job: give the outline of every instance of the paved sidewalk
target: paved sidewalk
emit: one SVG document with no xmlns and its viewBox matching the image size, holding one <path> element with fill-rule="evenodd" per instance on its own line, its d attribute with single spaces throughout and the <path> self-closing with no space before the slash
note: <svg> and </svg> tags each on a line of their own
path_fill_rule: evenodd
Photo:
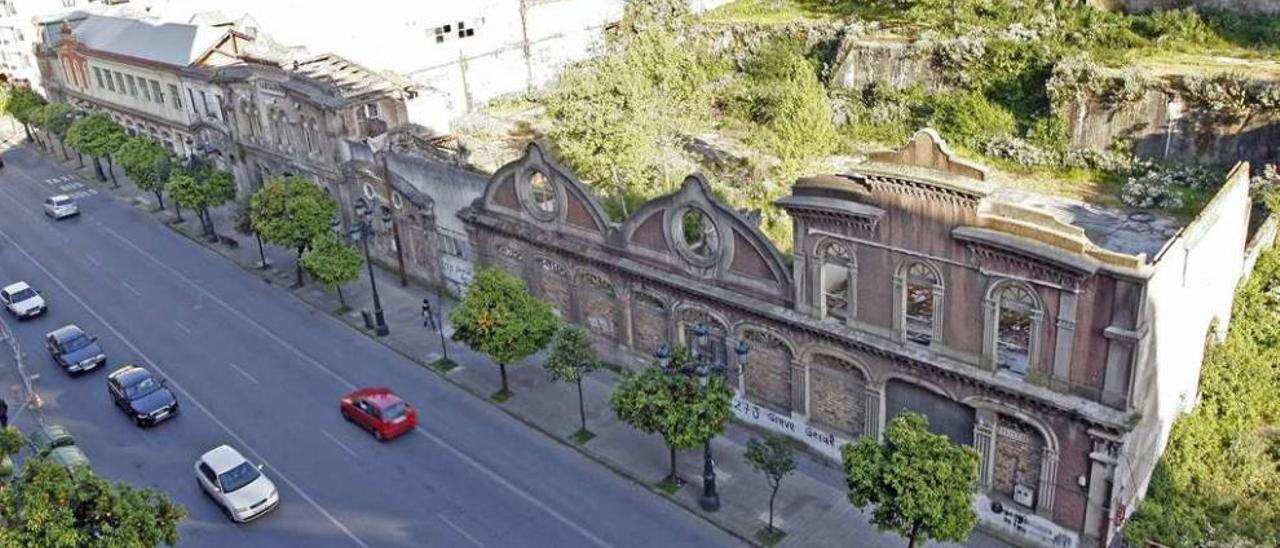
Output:
<svg viewBox="0 0 1280 548">
<path fill-rule="evenodd" d="M 702 450 L 679 452 L 679 474 L 690 483 L 669 496 L 653 486 L 667 474 L 668 454 L 660 436 L 642 434 L 615 418 L 607 402 L 619 374 L 603 368 L 583 381 L 588 426 L 597 436 L 581 447 L 566 438 L 578 428 L 578 404 L 574 386 L 551 382 L 540 367 L 542 356 L 536 356 L 507 368 L 514 397 L 502 404 L 494 404 L 528 425 L 579 449 L 592 459 L 736 535 L 755 543 L 753 533 L 763 527 L 768 513 L 768 488 L 764 478 L 750 469 L 742 458 L 747 441 L 757 432 L 736 422 L 713 443 L 722 508 L 713 514 L 702 511 L 697 502 L 701 489 Z M 797 472 L 783 480 L 775 506 L 775 524 L 788 533 L 779 546 L 832 546 L 905 547 L 905 540 L 893 534 L 878 533 L 865 515 L 847 502 L 841 471 L 808 455 L 801 457 Z M 183 212 L 185 223 L 172 223 L 172 206 L 166 198 L 167 211 L 156 211 L 155 196 L 140 191 L 117 170 L 120 188 L 97 182 L 91 167 L 78 171 L 85 184 L 129 202 L 155 216 L 160 221 L 261 276 L 267 282 L 285 287 L 309 304 L 366 333 L 360 311 L 371 308 L 370 285 L 363 269 L 360 279 L 342 287 L 350 310 L 341 313 L 336 293 L 313 282 L 294 289 L 295 253 L 269 245 L 264 248 L 270 266 L 260 270 L 258 245 L 252 236 L 234 233 L 230 205 L 212 212 L 219 234 L 235 239 L 239 245 L 211 244 L 200 235 L 200 225 L 191 212 Z M 390 334 L 377 340 L 434 372 L 429 366 L 442 356 L 440 335 L 423 326 L 420 310 L 421 298 L 429 297 L 438 313 L 443 307 L 445 318 L 456 303 L 431 290 L 416 286 L 401 287 L 393 272 L 375 268 L 378 288 Z M 489 359 L 449 340 L 448 355 L 458 366 L 441 376 L 485 400 L 500 387 L 498 368 Z M 982 532 L 976 532 L 965 545 L 975 547 L 1002 547 L 1008 545 Z M 74 171 L 77 165 L 74 159 L 61 164 Z M 57 161 L 57 153 L 44 157 Z M 453 331 L 445 325 L 446 337 Z"/>
</svg>

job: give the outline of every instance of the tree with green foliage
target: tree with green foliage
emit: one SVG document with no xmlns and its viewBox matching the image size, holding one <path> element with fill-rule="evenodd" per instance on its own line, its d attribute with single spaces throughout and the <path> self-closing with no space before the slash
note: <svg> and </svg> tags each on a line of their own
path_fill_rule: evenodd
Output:
<svg viewBox="0 0 1280 548">
<path fill-rule="evenodd" d="M 69 139 L 73 148 L 88 155 L 94 159 L 95 168 L 100 180 L 105 180 L 102 170 L 98 163 L 101 159 L 107 162 L 107 170 L 115 187 L 119 186 L 115 176 L 111 157 L 122 147 L 128 137 L 125 130 L 105 113 L 96 112 L 87 116 L 79 118 L 71 125 Z"/>
<path fill-rule="evenodd" d="M 201 165 L 192 173 L 203 189 L 203 202 L 198 212 L 203 218 L 212 240 L 217 242 L 219 238 L 210 209 L 221 206 L 235 199 L 236 191 L 234 176 L 231 172 L 214 168 L 208 165 Z"/>
<path fill-rule="evenodd" d="M 17 454 L 26 446 L 26 442 L 25 438 L 17 428 L 13 426 L 8 426 L 0 430 L 0 481 L 4 481 L 13 475 L 15 467 L 12 457 Z"/>
<path fill-rule="evenodd" d="M 47 102 L 30 87 L 22 86 L 11 87 L 4 99 L 3 108 L 4 112 L 20 122 L 23 126 L 28 140 L 34 140 L 31 130 L 33 123 L 38 120 L 42 108 Z"/>
<path fill-rule="evenodd" d="M 979 456 L 973 448 L 953 444 L 946 436 L 929 432 L 927 418 L 917 413 L 904 411 L 890 421 L 885 431 L 883 443 L 866 436 L 842 447 L 843 467 L 849 491 L 849 502 L 861 509 L 873 504 L 872 521 L 880 531 L 893 531 L 907 538 L 909 547 L 914 548 L 918 542 L 930 540 L 958 542 L 967 538 L 978 520 L 970 502 L 977 486 Z"/>
<path fill-rule="evenodd" d="M 472 280 L 462 301 L 451 313 L 450 320 L 455 329 L 452 339 L 466 343 L 473 350 L 486 354 L 499 365 L 502 388 L 494 395 L 495 399 L 504 400 L 512 395 L 508 386 L 506 366 L 524 359 L 545 347 L 557 330 L 559 322 L 549 305 L 530 294 L 523 280 L 490 266 L 478 270 Z"/>
<path fill-rule="evenodd" d="M 560 328 L 552 342 L 550 354 L 542 365 L 552 380 L 563 382 L 574 383 L 577 387 L 581 425 L 577 435 L 582 436 L 589 435 L 585 418 L 585 406 L 582 387 L 582 380 L 600 365 L 599 357 L 592 346 L 587 332 L 579 327 L 567 324 Z"/>
<path fill-rule="evenodd" d="M 139 136 L 127 139 L 117 152 L 116 157 L 122 169 L 142 190 L 151 192 L 156 196 L 160 209 L 164 209 L 164 189 L 175 166 L 175 158 L 160 143 L 149 137 Z"/>
<path fill-rule="evenodd" d="M 341 308 L 345 310 L 347 306 L 342 291 L 342 284 L 356 280 L 364 263 L 362 254 L 331 232 L 326 232 L 317 238 L 302 255 L 301 260 L 303 266 L 318 282 L 335 288 L 340 301 Z"/>
<path fill-rule="evenodd" d="M 766 538 L 776 537 L 779 533 L 774 527 L 774 503 L 782 480 L 796 469 L 796 442 L 790 436 L 774 433 L 767 433 L 763 439 L 753 438 L 748 443 L 744 458 L 751 468 L 765 476 L 770 489 L 768 525 L 765 534 Z"/>
<path fill-rule="evenodd" d="M 0 546 L 144 546 L 175 545 L 178 540 L 178 525 L 186 515 L 185 509 L 169 500 L 163 493 L 150 489 L 138 489 L 122 484 L 114 484 L 96 475 L 85 467 L 72 471 L 44 457 L 31 457 L 24 461 L 22 469 L 14 480 L 0 485 Z"/>
<path fill-rule="evenodd" d="M 746 64 L 745 71 L 747 76 L 745 84 L 746 117 L 758 124 L 764 131 L 762 139 L 768 148 L 784 162 L 799 167 L 807 162 L 835 151 L 838 140 L 825 88 L 820 80 L 817 64 L 808 58 L 803 43 L 796 40 L 776 40 L 769 43 Z"/>
<path fill-rule="evenodd" d="M 251 198 L 250 214 L 253 230 L 267 241 L 296 250 L 296 285 L 303 285 L 302 255 L 308 246 L 320 236 L 331 230 L 331 222 L 337 215 L 337 204 L 320 186 L 305 178 L 297 176 L 271 178 Z"/>
<path fill-rule="evenodd" d="M 70 159 L 65 144 L 68 130 L 73 120 L 73 109 L 69 104 L 58 102 L 53 102 L 42 107 L 40 114 L 41 127 L 50 135 L 57 140 L 64 159 Z"/>
<path fill-rule="evenodd" d="M 683 373 L 689 366 L 693 359 L 688 349 L 682 346 L 674 351 L 668 368 L 655 365 L 624 379 L 615 389 L 610 401 L 616 416 L 642 432 L 661 434 L 669 450 L 670 470 L 667 481 L 673 484 L 681 484 L 676 465 L 676 449 L 695 449 L 724 431 L 732 415 L 732 390 L 722 375 L 710 375 L 704 388 L 697 377 Z"/>
</svg>

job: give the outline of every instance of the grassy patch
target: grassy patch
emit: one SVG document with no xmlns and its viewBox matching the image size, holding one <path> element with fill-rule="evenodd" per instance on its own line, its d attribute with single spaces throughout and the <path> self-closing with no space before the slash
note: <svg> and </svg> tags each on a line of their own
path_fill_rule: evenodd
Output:
<svg viewBox="0 0 1280 548">
<path fill-rule="evenodd" d="M 440 358 L 430 364 L 432 368 L 441 373 L 447 373 L 458 366 L 454 361 L 446 358 Z"/>
<path fill-rule="evenodd" d="M 580 429 L 569 436 L 569 439 L 578 445 L 584 445 L 596 436 L 593 432 L 584 429 Z"/>
<path fill-rule="evenodd" d="M 509 391 L 505 391 L 499 390 L 491 395 L 490 398 L 493 401 L 499 403 L 504 403 L 510 399 L 513 395 L 513 393 Z"/>
<path fill-rule="evenodd" d="M 668 477 L 655 484 L 658 489 L 669 495 L 674 495 L 685 483 L 682 479 Z"/>
<path fill-rule="evenodd" d="M 341 306 L 333 310 L 333 314 L 339 316 L 345 315 L 352 310 L 349 306 Z"/>
<path fill-rule="evenodd" d="M 712 23 L 736 23 L 781 24 L 802 20 L 833 21 L 842 20 L 854 15 L 883 15 L 864 2 L 833 2 L 829 0 L 738 0 L 704 14 L 700 20 Z"/>
<path fill-rule="evenodd" d="M 771 548 L 779 543 L 786 535 L 786 533 L 780 529 L 767 527 L 763 527 L 757 531 L 754 536 L 764 546 Z"/>
</svg>

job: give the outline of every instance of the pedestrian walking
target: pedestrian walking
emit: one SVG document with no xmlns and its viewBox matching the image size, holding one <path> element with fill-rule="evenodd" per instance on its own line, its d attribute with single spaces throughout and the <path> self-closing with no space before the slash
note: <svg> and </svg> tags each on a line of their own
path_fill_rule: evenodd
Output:
<svg viewBox="0 0 1280 548">
<path fill-rule="evenodd" d="M 2 398 L 0 398 L 0 428 L 7 428 L 8 424 L 8 409 L 7 402 Z"/>
<path fill-rule="evenodd" d="M 430 328 L 434 329 L 434 319 L 431 304 L 428 298 L 424 298 L 422 301 L 421 309 L 423 317 L 423 325 Z"/>
</svg>

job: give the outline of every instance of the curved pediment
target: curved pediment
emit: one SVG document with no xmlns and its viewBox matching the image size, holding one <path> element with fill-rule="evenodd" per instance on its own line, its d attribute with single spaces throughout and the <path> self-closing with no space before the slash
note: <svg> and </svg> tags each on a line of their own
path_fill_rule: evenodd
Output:
<svg viewBox="0 0 1280 548">
<path fill-rule="evenodd" d="M 636 211 L 620 229 L 621 242 L 627 251 L 654 263 L 704 279 L 720 280 L 738 286 L 767 291 L 776 296 L 788 296 L 792 279 L 784 258 L 756 225 L 714 196 L 707 181 L 700 175 L 688 176 L 677 191 L 652 200 Z"/>
<path fill-rule="evenodd" d="M 552 230 L 570 232 L 602 241 L 607 239 L 612 227 L 602 206 L 586 186 L 570 171 L 555 161 L 543 145 L 531 141 L 522 157 L 504 165 L 493 175 L 482 199 L 486 209 L 540 225 Z"/>
</svg>

